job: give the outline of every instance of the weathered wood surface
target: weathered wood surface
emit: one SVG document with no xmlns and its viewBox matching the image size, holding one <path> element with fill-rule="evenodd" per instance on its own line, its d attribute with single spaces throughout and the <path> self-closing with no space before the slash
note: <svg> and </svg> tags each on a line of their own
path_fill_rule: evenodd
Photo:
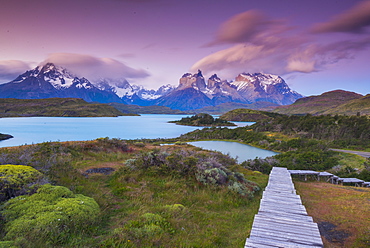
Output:
<svg viewBox="0 0 370 248">
<path fill-rule="evenodd" d="M 289 172 L 286 168 L 274 167 L 271 172 L 268 184 L 263 194 L 260 205 L 259 212 L 255 216 L 250 236 L 246 241 L 245 248 L 249 248 L 294 247 L 323 247 L 323 245 L 317 224 L 313 222 L 312 217 L 308 216 L 305 207 L 303 206 L 299 195 L 297 195 Z"/>
<path fill-rule="evenodd" d="M 359 179 L 355 178 L 339 178 L 337 179 L 339 182 L 346 183 L 364 183 L 364 180 Z"/>
</svg>

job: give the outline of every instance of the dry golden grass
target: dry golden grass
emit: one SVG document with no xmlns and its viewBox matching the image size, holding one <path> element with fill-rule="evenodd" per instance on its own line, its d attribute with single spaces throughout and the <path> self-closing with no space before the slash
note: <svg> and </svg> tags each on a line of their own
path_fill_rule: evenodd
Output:
<svg viewBox="0 0 370 248">
<path fill-rule="evenodd" d="M 311 215 L 316 223 L 330 223 L 336 226 L 333 230 L 327 232 L 328 238 L 323 237 L 324 247 L 370 247 L 370 189 L 366 188 L 345 186 L 335 185 L 327 183 L 317 182 L 295 182 L 295 186 L 299 195 L 301 195 L 302 201 L 306 208 L 309 215 Z"/>
</svg>

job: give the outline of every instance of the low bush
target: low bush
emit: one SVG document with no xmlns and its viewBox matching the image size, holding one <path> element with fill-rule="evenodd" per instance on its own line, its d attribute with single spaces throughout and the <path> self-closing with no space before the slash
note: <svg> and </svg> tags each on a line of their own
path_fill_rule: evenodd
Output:
<svg viewBox="0 0 370 248">
<path fill-rule="evenodd" d="M 164 236 L 169 236 L 175 232 L 175 229 L 171 227 L 171 225 L 165 218 L 158 214 L 150 213 L 144 213 L 136 219 L 130 221 L 125 224 L 124 227 L 113 229 L 113 239 L 109 241 L 115 244 L 112 246 L 119 247 L 156 247 L 155 243 L 160 241 Z M 107 241 L 105 241 L 104 247 L 108 247 Z"/>
<path fill-rule="evenodd" d="M 157 173 L 163 175 L 169 175 L 177 177 L 188 177 L 196 179 L 201 185 L 216 187 L 225 187 L 244 196 L 252 197 L 254 192 L 259 190 L 258 186 L 253 182 L 249 181 L 244 178 L 243 174 L 231 171 L 231 167 L 236 165 L 236 161 L 228 156 L 214 152 L 208 152 L 207 154 L 203 152 L 189 149 L 173 148 L 169 149 L 163 148 L 147 152 L 143 152 L 137 155 L 135 159 L 130 159 L 126 161 L 126 165 L 135 170 L 143 170 L 147 173 Z"/>
</svg>

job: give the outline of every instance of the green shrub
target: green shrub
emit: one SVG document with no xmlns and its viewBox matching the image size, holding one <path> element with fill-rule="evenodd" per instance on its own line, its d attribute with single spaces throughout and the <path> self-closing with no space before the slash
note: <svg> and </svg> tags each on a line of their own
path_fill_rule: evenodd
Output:
<svg viewBox="0 0 370 248">
<path fill-rule="evenodd" d="M 133 159 L 126 160 L 126 165 L 133 170 L 145 170 L 145 174 L 152 173 L 163 175 L 169 175 L 177 177 L 184 177 L 193 178 L 200 183 L 207 186 L 226 187 L 235 192 L 239 193 L 243 196 L 252 196 L 254 192 L 259 190 L 256 184 L 245 179 L 244 175 L 240 173 L 231 171 L 231 167 L 236 165 L 236 161 L 228 156 L 215 152 L 208 152 L 186 149 L 160 148 L 162 149 L 156 149 L 150 152 L 142 152 Z M 242 190 L 234 190 L 234 185 L 235 183 L 244 189 Z"/>
<path fill-rule="evenodd" d="M 43 177 L 43 174 L 38 171 L 30 166 L 5 164 L 7 165 L 0 165 L 0 201 L 4 201 L 17 196 L 32 193 L 30 192 L 35 191 L 36 187 L 32 185 L 34 185 L 40 181 Z"/>
<path fill-rule="evenodd" d="M 0 241 L 0 248 L 14 248 L 16 247 L 13 241 Z"/>
<path fill-rule="evenodd" d="M 177 213 L 184 211 L 187 208 L 184 205 L 180 204 L 174 204 L 170 205 L 165 205 L 164 208 L 167 212 L 176 214 Z"/>
<path fill-rule="evenodd" d="M 196 174 L 195 174 L 197 181 L 205 185 L 210 185 L 214 186 L 223 185 L 226 183 L 227 179 L 227 175 L 224 170 L 223 170 L 219 168 L 211 168 L 207 169 L 201 169 L 197 170 Z"/>
<path fill-rule="evenodd" d="M 47 184 L 40 187 L 36 194 L 28 196 L 20 196 L 12 199 L 5 203 L 2 210 L 2 214 L 6 222 L 5 229 L 6 233 L 5 240 L 13 240 L 17 238 L 24 238 L 30 242 L 41 240 L 49 244 L 57 244 L 64 243 L 68 238 L 71 233 L 77 233 L 94 223 L 100 211 L 98 204 L 92 198 L 78 194 L 74 194 L 67 188 L 60 186 L 53 186 Z"/>
<path fill-rule="evenodd" d="M 133 144 L 137 147 L 145 147 L 145 143 L 141 142 L 136 142 Z"/>
</svg>

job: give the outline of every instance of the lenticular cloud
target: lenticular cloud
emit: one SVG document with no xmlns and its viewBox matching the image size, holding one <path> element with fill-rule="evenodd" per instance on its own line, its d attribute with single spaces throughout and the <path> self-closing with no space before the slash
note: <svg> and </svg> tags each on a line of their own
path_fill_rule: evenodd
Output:
<svg viewBox="0 0 370 248">
<path fill-rule="evenodd" d="M 93 56 L 87 55 L 67 53 L 54 53 L 49 55 L 47 59 L 41 64 L 44 64 L 50 62 L 55 64 L 66 68 L 78 76 L 85 77 L 90 80 L 95 81 L 104 78 L 112 79 L 135 78 L 144 78 L 150 75 L 145 70 L 139 69 L 135 69 L 126 65 L 120 61 L 109 58 L 98 58 Z"/>
<path fill-rule="evenodd" d="M 30 69 L 30 65 L 25 62 L 17 60 L 8 60 L 4 61 L 0 61 L 0 83 L 6 83 L 10 81 L 15 79 L 19 74 L 21 74 Z"/>
</svg>

